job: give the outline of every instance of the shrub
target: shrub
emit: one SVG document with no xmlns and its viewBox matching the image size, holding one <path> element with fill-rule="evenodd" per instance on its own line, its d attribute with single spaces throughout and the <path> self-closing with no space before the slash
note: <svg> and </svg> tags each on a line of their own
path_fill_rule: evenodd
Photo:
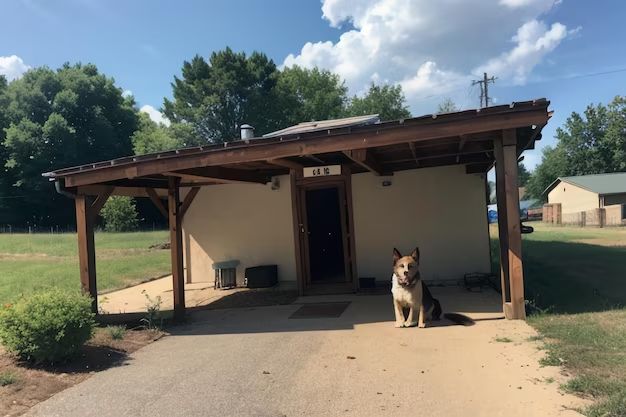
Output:
<svg viewBox="0 0 626 417">
<path fill-rule="evenodd" d="M 18 380 L 17 376 L 13 373 L 9 371 L 2 371 L 4 372 L 0 372 L 0 387 L 11 385 L 17 382 Z"/>
<path fill-rule="evenodd" d="M 51 290 L 20 299 L 15 304 L 4 306 L 0 311 L 0 342 L 11 352 L 16 354 L 22 358 L 36 363 L 47 362 L 57 362 L 71 358 L 92 336 L 95 323 L 93 314 L 91 310 L 91 298 L 77 293 L 70 293 L 57 290 Z"/>
<path fill-rule="evenodd" d="M 104 220 L 105 228 L 106 231 L 115 232 L 122 232 L 136 230 L 138 223 L 138 216 L 134 199 L 124 196 L 111 196 L 104 205 L 100 213 Z"/>
<path fill-rule="evenodd" d="M 126 332 L 126 327 L 124 326 L 107 326 L 107 331 L 112 340 L 120 340 L 124 339 Z"/>
</svg>

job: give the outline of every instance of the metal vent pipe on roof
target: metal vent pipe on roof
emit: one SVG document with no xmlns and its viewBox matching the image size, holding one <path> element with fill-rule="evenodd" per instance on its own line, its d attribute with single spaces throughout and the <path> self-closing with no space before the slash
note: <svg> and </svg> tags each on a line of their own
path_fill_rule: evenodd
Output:
<svg viewBox="0 0 626 417">
<path fill-rule="evenodd" d="M 254 138 L 254 127 L 248 124 L 244 124 L 240 126 L 240 131 L 241 139 L 244 140 Z"/>
</svg>

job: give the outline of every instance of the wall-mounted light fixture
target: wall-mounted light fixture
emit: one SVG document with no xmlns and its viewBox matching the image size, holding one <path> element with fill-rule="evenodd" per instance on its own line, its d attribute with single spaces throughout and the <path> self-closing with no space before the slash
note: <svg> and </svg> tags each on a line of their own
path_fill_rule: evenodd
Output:
<svg viewBox="0 0 626 417">
<path fill-rule="evenodd" d="M 271 182 L 271 189 L 274 190 L 278 190 L 280 187 L 280 181 L 279 177 L 272 177 Z"/>
</svg>

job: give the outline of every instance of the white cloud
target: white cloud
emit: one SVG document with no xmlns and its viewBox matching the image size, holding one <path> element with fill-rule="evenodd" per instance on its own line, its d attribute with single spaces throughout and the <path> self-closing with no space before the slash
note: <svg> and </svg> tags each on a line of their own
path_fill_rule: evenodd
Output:
<svg viewBox="0 0 626 417">
<path fill-rule="evenodd" d="M 543 58 L 547 54 L 556 48 L 560 43 L 568 34 L 567 28 L 563 25 L 559 23 L 554 23 L 549 30 L 544 23 L 536 20 L 531 20 L 519 28 L 516 35 L 511 40 L 517 43 L 514 48 L 496 58 L 491 59 L 484 65 L 478 68 L 474 71 L 477 75 L 485 72 L 492 74 L 498 74 L 499 77 L 512 80 L 514 84 L 524 84 L 529 74 L 532 70 Z"/>
<path fill-rule="evenodd" d="M 159 111 L 157 109 L 150 105 L 145 105 L 140 108 L 140 112 L 144 112 L 149 115 L 150 119 L 157 123 L 162 124 L 166 126 L 170 126 L 170 121 Z"/>
<path fill-rule="evenodd" d="M 122 95 L 122 96 L 126 98 L 127 97 L 132 97 L 133 95 L 133 94 L 132 90 L 125 89 L 127 90 L 123 90 Z"/>
<path fill-rule="evenodd" d="M 25 64 L 23 60 L 19 57 L 15 55 L 9 56 L 0 56 L 0 75 L 4 75 L 7 79 L 9 81 L 20 78 L 25 72 L 31 68 L 31 67 Z"/>
<path fill-rule="evenodd" d="M 469 77 L 453 71 L 447 71 L 439 69 L 436 63 L 431 61 L 427 61 L 419 67 L 417 71 L 413 76 L 404 79 L 399 82 L 402 87 L 405 95 L 412 97 L 422 96 L 426 97 L 430 94 L 447 94 L 463 85 L 467 85 L 470 81 Z"/>
<path fill-rule="evenodd" d="M 533 69 L 571 33 L 562 22 L 549 26 L 541 20 L 559 1 L 550 0 L 444 0 L 437 2 L 426 0 L 322 0 L 323 17 L 333 27 L 346 27 L 338 41 L 307 42 L 297 54 L 290 54 L 284 59 L 283 66 L 322 67 L 341 74 L 352 94 L 362 92 L 372 80 L 401 84 L 414 113 L 433 110 L 420 108 L 420 98 L 431 96 L 458 95 L 466 94 L 474 74 L 487 70 L 503 84 L 518 84 L 526 82 Z"/>
</svg>

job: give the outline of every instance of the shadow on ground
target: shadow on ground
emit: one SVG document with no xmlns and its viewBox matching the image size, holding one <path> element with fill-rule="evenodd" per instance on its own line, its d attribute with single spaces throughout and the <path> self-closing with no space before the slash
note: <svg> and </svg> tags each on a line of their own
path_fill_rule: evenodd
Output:
<svg viewBox="0 0 626 417">
<path fill-rule="evenodd" d="M 388 322 L 388 326 L 393 326 L 394 316 L 391 295 L 363 295 L 348 294 L 344 295 L 299 297 L 294 303 L 286 305 L 276 305 L 272 308 L 255 307 L 203 310 L 195 309 L 189 316 L 189 322 L 185 325 L 172 327 L 168 329 L 172 335 L 268 333 L 277 332 L 309 332 L 335 330 L 351 330 L 363 324 Z M 439 299 L 445 312 L 456 312 L 465 314 L 475 321 L 502 319 L 500 295 L 491 289 L 486 289 L 482 292 L 470 292 L 458 287 L 436 287 L 432 289 L 434 296 Z M 336 317 L 302 317 L 296 313 L 303 305 L 317 303 L 323 304 L 342 303 L 348 303 L 344 311 Z M 429 322 L 428 327 L 433 329 L 458 325 L 442 317 L 439 321 Z"/>
<path fill-rule="evenodd" d="M 524 271 L 526 298 L 541 309 L 557 313 L 575 313 L 604 311 L 624 307 L 626 303 L 626 247 L 613 247 L 573 242 L 525 240 L 523 246 Z M 498 240 L 492 239 L 492 255 L 494 271 L 499 271 Z"/>
</svg>

